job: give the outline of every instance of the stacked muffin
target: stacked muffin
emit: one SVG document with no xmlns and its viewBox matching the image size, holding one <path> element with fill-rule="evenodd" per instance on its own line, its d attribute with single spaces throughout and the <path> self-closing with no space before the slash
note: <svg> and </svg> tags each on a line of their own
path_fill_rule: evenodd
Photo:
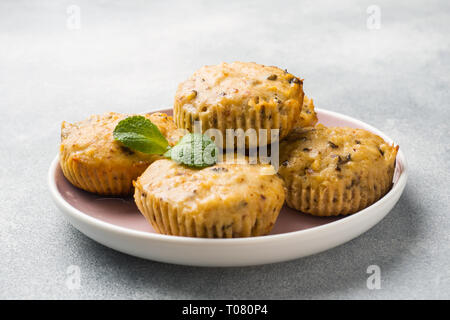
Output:
<svg viewBox="0 0 450 320">
<path fill-rule="evenodd" d="M 174 107 L 174 118 L 178 127 L 192 131 L 196 120 L 201 122 L 202 133 L 212 128 L 220 130 L 226 140 L 226 129 L 232 129 L 255 130 L 258 137 L 258 146 L 260 129 L 267 130 L 278 129 L 280 139 L 287 136 L 298 120 L 302 107 L 304 97 L 302 80 L 287 72 L 275 67 L 269 67 L 254 63 L 235 62 L 230 64 L 224 63 L 213 66 L 206 66 L 197 71 L 187 80 L 180 84 L 175 96 Z M 267 134 L 267 143 L 271 143 L 271 135 Z"/>
<path fill-rule="evenodd" d="M 63 173 L 72 184 L 87 191 L 105 195 L 125 195 L 133 192 L 137 207 L 157 232 L 171 235 L 222 238 L 267 235 L 275 223 L 285 199 L 287 205 L 302 212 L 319 216 L 351 214 L 372 204 L 385 194 L 391 187 L 397 149 L 370 132 L 349 128 L 327 128 L 319 124 L 312 99 L 304 96 L 302 79 L 280 69 L 252 63 L 235 62 L 203 67 L 177 88 L 174 105 L 174 119 L 164 114 L 144 115 L 156 125 L 172 146 L 182 137 L 183 130 L 194 131 L 195 121 L 200 121 L 200 128 L 203 133 L 215 128 L 228 140 L 221 148 L 237 143 L 226 136 L 228 129 L 254 130 L 258 136 L 256 143 L 258 147 L 280 141 L 280 167 L 278 175 L 272 166 L 263 164 L 237 163 L 220 163 L 201 169 L 188 167 L 160 156 L 144 154 L 127 148 L 113 138 L 112 133 L 117 123 L 128 115 L 110 113 L 73 124 L 63 123 L 60 156 Z M 263 130 L 277 130 L 278 136 L 266 134 L 267 140 L 258 139 Z M 245 140 L 245 147 L 252 147 L 250 140 Z"/>
</svg>

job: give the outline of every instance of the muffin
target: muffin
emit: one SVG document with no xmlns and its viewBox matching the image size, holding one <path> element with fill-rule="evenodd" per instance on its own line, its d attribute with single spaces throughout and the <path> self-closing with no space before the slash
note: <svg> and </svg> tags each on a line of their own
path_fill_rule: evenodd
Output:
<svg viewBox="0 0 450 320">
<path fill-rule="evenodd" d="M 163 159 L 154 162 L 134 183 L 135 188 L 134 199 L 140 211 L 157 232 L 170 235 L 197 237 L 220 238 L 245 237 L 265 235 L 270 232 L 277 218 L 285 198 L 282 180 L 275 173 L 272 166 L 266 165 L 257 165 L 230 163 L 223 163 L 202 169 L 194 169 L 183 166 L 171 160 Z"/>
<path fill-rule="evenodd" d="M 396 155 L 398 150 L 398 146 L 389 145 L 380 137 L 368 131 L 343 127 L 333 127 L 327 128 L 320 124 L 313 128 L 296 129 L 280 145 L 280 163 L 279 174 L 285 182 L 286 192 L 286 201 L 288 206 L 303 212 L 318 216 L 347 215 L 358 211 L 372 204 L 388 192 L 392 185 Z"/>
<path fill-rule="evenodd" d="M 317 114 L 315 111 L 314 107 L 313 100 L 309 98 L 305 95 L 304 98 L 303 105 L 298 122 L 297 123 L 296 127 L 304 128 L 305 127 L 311 127 L 315 125 L 317 123 L 318 119 Z"/>
<path fill-rule="evenodd" d="M 130 115 L 110 112 L 102 115 L 93 115 L 89 119 L 74 123 L 63 122 L 61 132 L 60 163 L 64 176 L 75 186 L 86 191 L 103 195 L 129 195 L 132 191 L 132 181 L 138 177 L 151 163 L 161 157 L 157 155 L 150 155 L 131 150 L 114 139 L 113 134 L 114 129 L 118 123 Z M 145 114 L 144 116 L 154 123 L 168 140 L 170 145 L 174 145 L 182 135 L 176 127 L 171 117 L 161 113 Z"/>
<path fill-rule="evenodd" d="M 216 128 L 222 133 L 224 142 L 226 140 L 226 129 L 255 129 L 259 138 L 259 129 L 279 129 L 280 140 L 288 135 L 297 121 L 301 111 L 304 97 L 302 80 L 285 71 L 273 66 L 266 66 L 254 63 L 234 62 L 202 67 L 187 80 L 180 84 L 176 93 L 174 104 L 174 118 L 178 127 L 193 131 L 194 121 L 201 121 L 202 133 L 211 128 Z M 267 131 L 267 143 L 271 142 L 270 131 Z M 249 146 L 248 138 L 245 146 Z"/>
</svg>

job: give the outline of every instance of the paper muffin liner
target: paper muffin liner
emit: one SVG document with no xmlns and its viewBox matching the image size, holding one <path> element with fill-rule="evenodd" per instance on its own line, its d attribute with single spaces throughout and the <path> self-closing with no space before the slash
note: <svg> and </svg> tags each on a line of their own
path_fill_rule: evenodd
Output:
<svg viewBox="0 0 450 320">
<path fill-rule="evenodd" d="M 195 215 L 184 213 L 176 207 L 159 198 L 153 197 L 150 193 L 143 191 L 139 184 L 135 184 L 135 191 L 134 196 L 137 206 L 140 211 L 158 233 L 169 235 L 209 238 L 229 238 L 259 236 L 268 234 L 272 229 L 274 225 L 282 206 L 283 201 L 270 201 L 267 205 L 264 213 L 250 212 L 240 215 L 233 215 L 233 217 L 226 215 L 222 217 L 216 214 L 212 215 Z"/>
<path fill-rule="evenodd" d="M 60 165 L 65 177 L 75 186 L 86 191 L 102 195 L 123 196 L 131 194 L 133 186 L 132 185 L 132 181 L 136 179 L 150 164 L 146 163 L 137 164 L 126 168 L 110 168 L 106 166 L 92 165 L 81 160 L 73 158 L 68 154 L 61 152 L 60 157 Z"/>
<path fill-rule="evenodd" d="M 394 171 L 393 167 L 388 170 L 377 172 L 369 172 L 363 173 L 357 178 L 345 178 L 331 184 L 327 185 L 322 184 L 317 187 L 311 187 L 310 183 L 304 183 L 300 176 L 294 176 L 289 179 L 285 179 L 286 187 L 286 202 L 288 206 L 302 212 L 317 216 L 327 216 L 346 215 L 354 213 L 363 209 L 371 205 L 387 193 L 391 189 Z"/>
<path fill-rule="evenodd" d="M 176 103 L 174 107 L 174 120 L 178 127 L 194 132 L 194 121 L 201 121 L 202 130 L 203 134 L 207 130 L 213 128 L 220 130 L 223 136 L 223 148 L 226 148 L 226 129 L 243 129 L 244 132 L 250 129 L 255 129 L 258 137 L 256 142 L 259 147 L 259 129 L 267 129 L 267 144 L 272 143 L 271 138 L 270 129 L 279 129 L 279 140 L 287 136 L 298 121 L 302 107 L 301 105 L 297 107 L 287 107 L 283 115 L 279 109 L 262 105 L 257 107 L 220 109 L 213 106 L 204 112 L 191 111 Z M 246 148 L 250 145 L 246 136 Z M 303 93 L 301 99 L 303 102 Z"/>
<path fill-rule="evenodd" d="M 317 113 L 316 113 L 314 104 L 313 99 L 309 98 L 305 95 L 304 94 L 303 106 L 297 123 L 295 127 L 301 127 L 299 128 L 310 127 L 315 126 L 318 121 Z"/>
</svg>

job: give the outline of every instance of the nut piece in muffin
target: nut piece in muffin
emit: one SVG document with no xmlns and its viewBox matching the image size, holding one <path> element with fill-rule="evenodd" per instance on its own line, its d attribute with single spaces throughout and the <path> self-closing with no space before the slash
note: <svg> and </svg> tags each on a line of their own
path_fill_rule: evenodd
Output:
<svg viewBox="0 0 450 320">
<path fill-rule="evenodd" d="M 130 115 L 110 112 L 102 115 L 93 115 L 89 119 L 74 123 L 63 122 L 61 130 L 60 163 L 64 175 L 73 185 L 86 191 L 103 195 L 129 195 L 132 191 L 132 181 L 138 177 L 151 163 L 161 157 L 157 155 L 150 155 L 131 150 L 114 139 L 113 134 L 114 129 L 118 123 Z M 154 123 L 168 140 L 170 145 L 174 145 L 182 135 L 175 125 L 173 118 L 162 113 L 145 114 L 144 116 Z"/>
<path fill-rule="evenodd" d="M 259 138 L 259 129 L 279 129 L 279 135 L 280 139 L 284 138 L 292 129 L 297 121 L 301 111 L 304 97 L 302 80 L 287 72 L 272 66 L 266 66 L 254 63 L 235 62 L 230 64 L 226 63 L 212 66 L 205 66 L 197 71 L 187 80 L 180 84 L 176 93 L 174 104 L 174 117 L 177 127 L 187 129 L 192 132 L 194 127 L 194 121 L 201 121 L 202 133 L 211 128 L 219 129 L 226 142 L 226 129 L 255 129 Z M 267 143 L 271 142 L 270 131 L 267 131 Z"/>
<path fill-rule="evenodd" d="M 305 94 L 304 98 L 303 105 L 300 115 L 299 120 L 296 126 L 302 128 L 307 127 L 311 127 L 315 126 L 318 121 L 317 113 L 316 113 L 314 108 L 313 99 L 308 98 Z"/>
<path fill-rule="evenodd" d="M 392 185 L 396 157 L 398 146 L 389 145 L 380 137 L 368 131 L 344 127 L 325 127 L 320 124 L 313 128 L 295 129 L 280 145 L 280 164 L 279 174 L 285 182 L 286 190 L 286 201 L 288 206 L 303 212 L 318 216 L 347 215 L 358 211 L 372 204 L 388 192 Z"/>
<path fill-rule="evenodd" d="M 277 218 L 285 198 L 282 180 L 276 174 L 272 167 L 268 165 L 256 165 L 231 163 L 222 163 L 202 169 L 195 169 L 189 168 L 167 159 L 163 159 L 154 162 L 134 183 L 135 189 L 134 199 L 141 212 L 157 232 L 170 235 L 217 238 L 246 237 L 264 235 L 270 232 Z"/>
</svg>

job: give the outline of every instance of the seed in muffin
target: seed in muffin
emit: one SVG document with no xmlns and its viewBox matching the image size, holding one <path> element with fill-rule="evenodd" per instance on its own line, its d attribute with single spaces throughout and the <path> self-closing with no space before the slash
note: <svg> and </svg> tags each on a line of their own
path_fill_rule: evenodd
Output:
<svg viewBox="0 0 450 320">
<path fill-rule="evenodd" d="M 221 167 L 214 167 L 210 169 L 213 171 L 216 172 L 228 172 L 228 169 Z"/>
<path fill-rule="evenodd" d="M 339 148 L 338 145 L 337 145 L 330 141 L 328 141 L 328 143 L 332 149 L 333 147 L 334 149 Z"/>
<path fill-rule="evenodd" d="M 273 74 L 269 76 L 268 75 L 267 80 L 272 80 L 272 81 L 277 79 L 277 75 L 275 74 Z"/>
<path fill-rule="evenodd" d="M 349 154 L 344 158 L 343 158 L 340 156 L 338 156 L 338 164 L 341 165 L 345 164 L 350 161 L 351 161 L 351 155 Z"/>
<path fill-rule="evenodd" d="M 294 77 L 290 79 L 289 82 L 289 83 L 300 84 L 302 83 L 302 81 L 296 77 Z"/>
<path fill-rule="evenodd" d="M 122 151 L 123 152 L 129 155 L 133 155 L 134 153 L 134 151 L 133 151 L 129 148 L 125 146 L 120 146 L 120 148 Z"/>
</svg>

